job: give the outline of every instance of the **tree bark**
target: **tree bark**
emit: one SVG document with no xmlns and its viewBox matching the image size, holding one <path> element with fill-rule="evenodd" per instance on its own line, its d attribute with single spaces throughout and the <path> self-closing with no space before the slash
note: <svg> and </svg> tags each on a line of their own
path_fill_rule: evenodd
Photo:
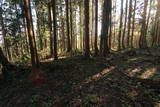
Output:
<svg viewBox="0 0 160 107">
<path fill-rule="evenodd" d="M 68 6 L 69 8 L 68 0 L 65 0 L 66 6 L 66 21 L 67 27 L 66 25 L 67 29 L 66 27 L 67 31 L 67 52 L 70 52 L 72 50 L 71 45 L 70 31 L 69 28 L 70 28 L 69 23 L 69 11 Z"/>
<path fill-rule="evenodd" d="M 0 48 L 0 64 L 2 64 L 2 73 L 4 77 L 4 81 L 5 80 L 11 79 L 9 77 L 9 71 L 17 68 L 11 64 L 8 60 L 3 53 L 1 46 Z"/>
<path fill-rule="evenodd" d="M 33 25 L 32 21 L 33 23 L 32 18 L 31 11 L 30 0 L 24 0 L 24 6 L 26 19 L 27 25 L 28 35 L 29 39 L 30 51 L 31 57 L 32 67 L 36 68 L 37 66 L 38 68 L 39 62 L 37 52 L 35 38 L 33 29 Z"/>
<path fill-rule="evenodd" d="M 7 66 L 11 65 L 8 60 L 3 53 L 1 46 L 0 48 L 0 57 L 1 61 L 0 59 L 0 64 L 4 65 L 2 66 Z"/>
<path fill-rule="evenodd" d="M 83 1 L 81 1 L 80 6 L 80 27 L 79 25 L 80 33 L 80 49 L 83 50 Z"/>
<path fill-rule="evenodd" d="M 116 23 L 114 23 L 113 27 L 114 25 L 114 29 L 113 42 L 113 46 L 115 47 L 116 42 L 115 44 L 116 38 Z M 115 1 L 114 8 L 114 22 L 116 22 L 116 18 L 117 8 L 116 4 L 117 6 L 117 1 Z"/>
<path fill-rule="evenodd" d="M 93 46 L 94 48 L 93 44 L 94 46 L 93 41 L 94 43 L 93 39 L 94 35 L 93 36 L 94 32 L 94 0 L 91 0 L 91 7 L 90 12 L 91 10 L 90 15 L 90 28 L 89 26 L 90 30 L 90 46 L 91 50 L 95 50 L 94 49 Z"/>
<path fill-rule="evenodd" d="M 149 7 L 148 16 L 146 20 L 147 22 L 146 23 L 146 27 L 147 31 L 145 33 L 146 36 L 148 32 L 149 21 L 150 21 L 151 12 L 152 4 L 153 0 L 150 0 L 150 6 Z"/>
<path fill-rule="evenodd" d="M 52 9 L 51 3 L 48 3 L 48 9 L 49 17 L 50 25 L 49 23 L 50 31 L 50 55 L 51 57 L 54 53 L 53 48 L 53 22 Z"/>
<path fill-rule="evenodd" d="M 157 44 L 157 33 L 159 25 L 158 22 L 159 24 L 160 11 L 159 6 L 160 8 L 160 2 L 158 1 L 157 5 L 155 18 L 154 23 L 153 29 L 152 33 L 153 31 L 152 36 L 153 34 L 152 46 L 158 45 Z"/>
<path fill-rule="evenodd" d="M 20 48 L 19 51 L 20 49 L 19 53 L 20 57 L 24 54 L 23 49 L 23 41 L 22 34 L 21 27 L 19 23 L 20 19 L 18 12 L 18 9 L 16 3 L 15 6 L 16 14 L 18 26 L 18 32 L 20 36 L 19 37 L 20 40 L 18 44 L 18 48 L 21 47 Z M 19 46 L 19 45 L 20 45 L 21 46 Z"/>
<path fill-rule="evenodd" d="M 89 56 L 90 51 L 89 46 L 89 0 L 84 0 L 84 15 L 85 15 L 84 19 L 85 29 L 84 27 L 85 33 L 84 37 L 85 35 L 85 57 L 88 58 L 89 58 L 90 54 Z"/>
<path fill-rule="evenodd" d="M 98 34 L 98 0 L 95 0 L 95 37 L 94 44 L 95 52 L 95 56 L 99 55 L 98 54 L 98 48 L 97 44 Z"/>
<path fill-rule="evenodd" d="M 121 35 L 122 29 L 123 21 L 122 23 L 123 15 L 123 0 L 121 0 L 121 9 L 120 22 L 119 28 L 118 41 L 118 50 L 121 50 L 121 37 L 122 33 Z"/>
<path fill-rule="evenodd" d="M 139 47 L 142 48 L 146 48 L 147 46 L 146 35 L 145 35 L 147 30 L 146 27 L 146 20 L 147 10 L 148 4 L 148 0 L 144 0 L 144 6 L 143 10 L 142 21 L 141 32 L 139 42 Z"/>
<path fill-rule="evenodd" d="M 128 0 L 126 0 L 126 4 L 125 13 L 125 17 L 124 28 L 122 38 L 122 48 L 125 49 L 125 40 L 126 30 L 127 22 L 128 10 Z"/>
<path fill-rule="evenodd" d="M 110 19 L 111 11 L 111 2 L 113 1 L 109 0 L 104 0 L 102 16 L 102 26 L 101 35 L 100 48 L 100 52 L 101 56 L 106 56 L 107 54 L 108 53 L 109 53 L 108 38 L 109 34 L 109 30 L 111 18 Z"/>
<path fill-rule="evenodd" d="M 134 42 L 133 44 L 134 41 L 133 40 L 135 28 L 135 18 L 136 10 L 137 0 L 135 0 L 134 7 L 133 19 L 132 24 L 132 28 L 131 41 L 131 48 L 135 47 L 133 46 Z"/>
<path fill-rule="evenodd" d="M 61 23 L 61 38 L 62 36 L 61 41 L 61 47 L 64 52 L 65 50 L 65 32 L 64 25 L 65 27 L 64 23 L 64 19 L 62 6 L 60 6 L 60 10 L 61 14 L 60 13 Z M 62 5 L 62 0 L 60 1 L 61 3 Z"/>
<path fill-rule="evenodd" d="M 40 13 L 38 11 L 37 13 L 38 7 L 36 11 L 37 19 L 37 27 L 38 31 L 39 43 L 40 50 L 43 50 L 43 42 L 42 37 L 43 39 L 43 34 L 41 32 L 42 28 L 41 30 L 41 23 L 40 25 L 41 22 L 40 17 Z"/>
<path fill-rule="evenodd" d="M 131 29 L 131 25 L 132 11 L 132 0 L 130 0 L 129 6 L 129 10 L 128 21 L 128 26 L 127 39 L 127 46 L 129 49 L 130 45 L 129 47 L 130 41 L 130 35 Z"/>
<path fill-rule="evenodd" d="M 73 24 L 72 11 L 72 0 L 70 0 L 70 30 L 71 42 L 71 49 L 72 49 L 74 45 L 73 40 L 74 42 L 73 35 Z"/>
<path fill-rule="evenodd" d="M 6 32 L 4 20 L 2 15 L 3 13 L 3 11 L 1 7 L 0 8 L 0 23 L 2 28 L 2 32 L 4 45 L 5 50 L 8 60 L 12 60 L 12 59 L 9 47 L 8 45 L 9 45 L 7 41 L 6 36 L 7 32 Z"/>
<path fill-rule="evenodd" d="M 57 52 L 57 34 L 56 27 L 57 27 L 56 23 L 57 25 L 56 20 L 57 20 L 56 17 L 56 1 L 54 0 L 50 1 L 52 2 L 52 6 L 53 20 L 53 30 L 54 42 L 53 40 L 54 44 L 54 59 L 57 60 L 58 59 Z"/>
</svg>

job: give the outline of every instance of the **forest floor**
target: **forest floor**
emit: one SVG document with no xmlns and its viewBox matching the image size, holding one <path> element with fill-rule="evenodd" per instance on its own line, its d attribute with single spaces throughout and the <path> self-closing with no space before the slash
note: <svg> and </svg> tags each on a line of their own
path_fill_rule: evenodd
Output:
<svg viewBox="0 0 160 107">
<path fill-rule="evenodd" d="M 47 76 L 47 80 L 45 84 L 41 87 L 34 87 L 31 80 L 29 78 L 30 70 L 18 71 L 14 72 L 12 76 L 12 80 L 9 82 L 0 82 L 0 107 L 160 107 L 160 84 L 157 85 L 160 80 L 160 48 L 148 48 L 150 49 L 138 50 L 136 49 L 132 50 L 128 50 L 120 52 L 115 52 L 111 54 L 106 58 L 93 58 L 86 60 L 81 56 L 77 56 L 68 58 L 64 58 L 56 61 L 48 60 L 41 62 L 41 70 L 44 71 Z M 143 80 L 146 81 L 148 82 L 143 82 Z"/>
</svg>

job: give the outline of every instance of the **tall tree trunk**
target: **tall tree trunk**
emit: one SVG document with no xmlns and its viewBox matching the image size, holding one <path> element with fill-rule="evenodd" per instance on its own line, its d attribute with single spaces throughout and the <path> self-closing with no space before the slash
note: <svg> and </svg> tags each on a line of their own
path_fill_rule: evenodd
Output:
<svg viewBox="0 0 160 107">
<path fill-rule="evenodd" d="M 25 15 L 24 3 L 22 1 L 22 9 L 23 21 L 23 25 L 25 36 L 25 45 L 24 45 L 26 49 L 26 52 L 30 53 L 29 52 L 29 43 L 28 38 L 28 34 L 27 30 L 28 32 L 27 27 Z"/>
<path fill-rule="evenodd" d="M 54 44 L 54 59 L 57 60 L 58 59 L 57 52 L 57 37 L 56 26 L 57 28 L 56 22 L 57 18 L 56 20 L 56 1 L 54 0 L 50 1 L 52 2 L 52 6 L 53 20 L 53 32 L 54 36 L 53 34 L 54 38 L 54 42 L 53 40 Z"/>
<path fill-rule="evenodd" d="M 91 3 L 91 7 L 90 12 L 91 10 L 90 15 L 90 28 L 89 26 L 90 30 L 90 44 L 91 50 L 95 50 L 93 48 L 93 40 L 94 26 L 94 0 L 92 0 Z"/>
<path fill-rule="evenodd" d="M 155 20 L 156 21 L 155 24 L 156 22 L 155 27 L 155 31 L 154 29 L 155 35 L 154 33 L 155 39 L 155 45 L 159 46 L 157 45 L 159 45 L 160 37 L 160 1 L 156 1 L 158 2 L 157 5 L 157 10 Z"/>
<path fill-rule="evenodd" d="M 109 33 L 110 21 L 111 21 L 110 17 L 111 13 L 111 2 L 113 1 L 109 0 L 104 0 L 102 16 L 102 27 L 101 34 L 100 49 L 100 53 L 102 56 L 106 56 L 107 54 L 108 53 L 109 53 L 108 39 Z"/>
<path fill-rule="evenodd" d="M 80 32 L 80 49 L 83 49 L 83 1 L 81 1 L 80 5 L 79 9 L 80 7 L 80 24 L 79 28 Z"/>
<path fill-rule="evenodd" d="M 156 43 L 157 39 L 157 34 L 158 28 L 159 24 L 158 26 L 159 21 L 160 11 L 159 6 L 160 8 L 160 2 L 158 1 L 157 5 L 155 18 L 153 28 L 152 34 L 153 36 L 152 40 L 153 38 L 152 42 L 152 46 L 154 46 L 158 43 Z"/>
<path fill-rule="evenodd" d="M 85 35 L 85 57 L 88 58 L 89 58 L 90 54 L 89 56 L 90 52 L 89 43 L 89 0 L 84 0 L 84 15 L 85 15 L 84 19 L 85 29 L 84 27 L 85 33 L 84 37 Z"/>
<path fill-rule="evenodd" d="M 66 4 L 66 16 L 67 30 L 67 52 L 70 52 L 72 50 L 71 45 L 71 41 L 70 32 L 69 27 L 70 29 L 69 22 L 69 11 L 68 6 L 69 8 L 68 0 L 65 0 Z"/>
<path fill-rule="evenodd" d="M 2 27 L 2 33 L 4 42 L 4 46 L 5 50 L 8 60 L 11 60 L 12 59 L 9 47 L 8 45 L 9 45 L 6 39 L 6 36 L 7 32 L 6 32 L 4 20 L 2 15 L 2 11 L 3 11 L 1 7 L 0 8 L 0 23 Z"/>
<path fill-rule="evenodd" d="M 24 26 L 25 36 L 25 40 L 26 46 L 25 44 L 27 52 L 29 53 L 29 43 L 28 38 L 28 34 L 27 30 L 28 32 L 26 24 L 25 17 L 23 19 Z"/>
<path fill-rule="evenodd" d="M 70 30 L 71 42 L 71 49 L 74 45 L 73 40 L 73 26 L 72 13 L 72 0 L 70 0 Z"/>
<path fill-rule="evenodd" d="M 8 60 L 3 53 L 1 46 L 0 49 L 0 57 L 1 61 L 0 59 L 0 65 L 1 63 L 3 68 L 2 69 L 2 73 L 4 77 L 4 79 L 8 79 L 9 73 L 8 74 L 8 69 L 10 66 L 11 65 Z"/>
<path fill-rule="evenodd" d="M 33 29 L 33 25 L 32 21 L 33 23 L 32 18 L 31 11 L 30 0 L 24 0 L 24 6 L 26 19 L 27 25 L 28 34 L 30 47 L 31 60 L 32 64 L 33 67 L 37 67 L 39 64 L 39 62 L 37 52 L 35 38 Z"/>
<path fill-rule="evenodd" d="M 96 57 L 98 54 L 98 48 L 97 44 L 98 34 L 98 0 L 95 0 L 95 39 L 94 43 L 95 55 Z"/>
<path fill-rule="evenodd" d="M 113 42 L 113 46 L 115 46 L 116 42 L 115 43 L 116 39 L 116 23 L 114 23 L 113 27 L 114 25 L 114 29 Z M 116 4 L 117 6 L 117 0 L 115 0 L 114 9 L 114 22 L 116 22 L 116 18 L 117 8 Z"/>
<path fill-rule="evenodd" d="M 51 3 L 48 3 L 48 9 L 49 17 L 50 25 L 49 23 L 50 31 L 50 55 L 52 56 L 54 54 L 53 47 L 53 22 L 52 9 Z"/>
<path fill-rule="evenodd" d="M 151 14 L 152 4 L 153 0 L 150 0 L 150 4 L 148 14 L 147 21 L 146 19 L 147 23 L 146 21 L 146 28 L 147 30 L 145 34 L 146 36 L 148 32 L 148 28 L 150 19 Z"/>
<path fill-rule="evenodd" d="M 20 57 L 24 54 L 23 51 L 23 41 L 21 28 L 20 24 L 18 24 L 18 31 L 19 35 L 20 43 L 19 42 L 20 48 L 20 54 L 19 52 Z M 19 20 L 20 22 L 20 17 L 19 17 L 17 5 L 15 4 L 16 15 L 17 19 L 17 23 L 19 23 Z M 19 47 L 18 46 L 18 48 L 19 48 Z"/>
<path fill-rule="evenodd" d="M 145 35 L 147 30 L 146 27 L 146 20 L 147 10 L 148 4 L 148 0 L 144 0 L 144 5 L 142 18 L 142 22 L 141 31 L 139 43 L 139 47 L 142 48 L 146 48 L 147 46 L 146 35 Z"/>
<path fill-rule="evenodd" d="M 121 35 L 122 29 L 123 21 L 122 23 L 123 17 L 123 0 L 121 0 L 121 9 L 120 22 L 119 28 L 118 41 L 118 50 L 121 50 L 121 37 L 122 33 Z"/>
<path fill-rule="evenodd" d="M 4 66 L 11 65 L 8 60 L 3 53 L 2 48 L 1 46 L 0 49 L 0 60 L 1 58 L 0 63 L 1 64 Z"/>
<path fill-rule="evenodd" d="M 132 11 L 132 0 L 130 0 L 129 6 L 129 10 L 128 21 L 128 26 L 127 39 L 127 47 L 131 47 L 129 46 L 130 42 L 130 35 L 131 29 L 131 25 Z"/>
<path fill-rule="evenodd" d="M 109 28 L 110 26 L 109 31 L 108 44 L 109 51 L 110 49 L 111 51 L 112 45 L 111 43 L 112 39 L 112 11 L 111 9 L 110 15 L 109 19 L 110 17 L 110 21 L 109 26 L 110 24 Z M 111 3 L 110 6 L 111 4 L 111 8 L 112 10 L 112 1 Z"/>
<path fill-rule="evenodd" d="M 62 47 L 61 47 L 64 52 L 65 50 L 65 33 L 64 29 L 65 31 L 64 26 L 64 19 L 62 6 L 60 6 L 60 10 L 61 14 L 60 13 L 61 23 L 61 36 L 62 38 L 61 39 Z M 60 1 L 61 3 L 62 5 L 62 0 Z"/>
<path fill-rule="evenodd" d="M 128 0 L 126 0 L 125 15 L 125 17 L 124 28 L 122 38 L 122 47 L 124 50 L 125 46 L 125 40 L 126 30 L 127 22 L 128 10 Z"/>
<path fill-rule="evenodd" d="M 77 28 L 77 23 L 76 25 L 77 21 L 76 23 L 77 19 L 77 15 L 76 11 L 73 11 L 73 17 L 74 15 L 73 19 L 74 17 L 73 22 L 73 32 L 74 38 L 73 36 L 74 49 L 77 49 L 77 36 L 78 32 L 77 34 L 78 29 Z M 76 6 L 73 8 L 78 8 Z"/>
<path fill-rule="evenodd" d="M 135 20 L 136 10 L 137 0 L 133 0 L 135 1 L 134 4 L 134 11 L 133 15 L 132 28 L 131 41 L 131 48 L 135 47 L 133 45 L 134 40 L 133 42 L 133 40 L 135 28 Z"/>
<path fill-rule="evenodd" d="M 39 16 L 40 15 L 36 10 L 37 20 L 37 27 L 38 31 L 39 43 L 40 50 L 43 50 L 43 42 L 42 37 L 43 39 L 42 35 L 43 35 L 41 32 L 42 29 L 41 28 L 40 22 L 41 23 Z"/>
</svg>

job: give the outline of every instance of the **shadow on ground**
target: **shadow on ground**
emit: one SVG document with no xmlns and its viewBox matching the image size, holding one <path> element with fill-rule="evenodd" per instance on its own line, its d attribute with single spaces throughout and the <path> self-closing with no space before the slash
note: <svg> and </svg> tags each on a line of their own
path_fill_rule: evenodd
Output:
<svg viewBox="0 0 160 107">
<path fill-rule="evenodd" d="M 21 72 L 21 76 L 15 76 L 12 83 L 5 84 L 0 87 L 0 94 L 1 92 L 0 101 L 0 106 L 11 107 L 9 106 L 16 107 L 53 107 L 51 106 L 60 107 L 106 107 L 151 107 L 160 106 L 160 103 L 158 106 L 158 101 L 160 101 L 160 94 L 156 92 L 152 89 L 148 88 L 134 77 L 144 79 L 150 79 L 157 80 L 159 72 L 159 62 L 160 57 L 148 54 L 145 54 L 136 50 L 137 51 L 130 51 L 119 53 L 114 53 L 108 56 L 108 58 L 92 58 L 89 60 L 84 60 L 84 58 L 80 56 L 76 57 L 61 59 L 57 61 L 51 62 L 53 61 L 45 62 L 41 63 L 41 69 L 46 72 L 47 76 L 47 82 L 43 87 L 39 88 L 35 88 L 32 83 L 28 78 L 29 72 Z"/>
</svg>

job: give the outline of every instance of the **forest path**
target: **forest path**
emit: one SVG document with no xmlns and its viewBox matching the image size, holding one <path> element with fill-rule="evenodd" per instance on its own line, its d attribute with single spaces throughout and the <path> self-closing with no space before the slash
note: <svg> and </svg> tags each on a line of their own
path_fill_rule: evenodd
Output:
<svg viewBox="0 0 160 107">
<path fill-rule="evenodd" d="M 44 62 L 41 64 L 41 68 L 47 75 L 47 81 L 42 88 L 36 88 L 28 78 L 30 72 L 22 71 L 14 74 L 13 80 L 9 83 L 5 83 L 1 84 L 0 89 L 0 107 L 62 107 L 99 107 L 103 106 L 112 107 L 159 107 L 160 95 L 158 91 L 153 89 L 149 88 L 133 77 L 140 78 L 144 78 L 156 80 L 159 79 L 159 57 L 156 55 L 150 55 L 150 53 L 147 53 L 147 50 L 133 50 L 124 52 L 114 53 L 108 56 L 108 58 L 92 58 L 89 60 L 85 60 L 80 56 L 69 58 L 60 59 L 60 60 L 52 62 Z"/>
</svg>

